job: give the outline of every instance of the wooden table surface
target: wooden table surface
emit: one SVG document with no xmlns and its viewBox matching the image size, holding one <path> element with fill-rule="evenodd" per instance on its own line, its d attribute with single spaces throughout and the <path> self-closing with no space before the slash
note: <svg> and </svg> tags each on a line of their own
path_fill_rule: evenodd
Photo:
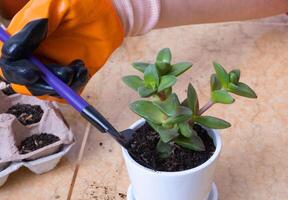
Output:
<svg viewBox="0 0 288 200">
<path fill-rule="evenodd" d="M 213 70 L 211 61 L 217 61 L 223 64 L 228 69 L 237 68 L 241 69 L 243 80 L 251 85 L 256 91 L 259 97 L 256 101 L 238 97 L 233 105 L 218 105 L 211 109 L 210 114 L 226 119 L 232 123 L 232 128 L 222 131 L 222 136 L 224 144 L 215 179 L 222 200 L 283 200 L 288 198 L 288 163 L 287 159 L 288 147 L 288 100 L 288 29 L 287 25 L 288 20 L 285 16 L 281 16 L 262 20 L 230 23 L 188 26 L 154 31 L 145 36 L 127 39 L 122 46 L 112 56 L 103 69 L 92 78 L 83 95 L 120 130 L 126 128 L 138 118 L 128 108 L 128 103 L 136 99 L 137 95 L 121 83 L 121 76 L 138 73 L 129 65 L 134 61 L 153 61 L 157 51 L 165 47 L 171 48 L 175 62 L 186 60 L 194 63 L 193 68 L 179 79 L 175 89 L 183 98 L 185 94 L 185 90 L 189 82 L 193 83 L 199 94 L 202 105 L 209 97 L 209 77 Z M 121 151 L 118 145 L 107 136 L 93 129 L 90 134 L 83 163 L 80 169 L 72 200 L 119 200 L 124 199 L 129 182 L 121 155 Z M 7 200 L 65 200 L 72 175 L 76 156 L 85 128 L 86 124 L 77 113 L 67 106 L 60 106 L 77 137 L 77 143 L 74 148 L 55 170 L 43 175 L 34 175 L 26 169 L 22 169 L 10 176 L 7 183 L 0 190 L 0 200 Z"/>
</svg>

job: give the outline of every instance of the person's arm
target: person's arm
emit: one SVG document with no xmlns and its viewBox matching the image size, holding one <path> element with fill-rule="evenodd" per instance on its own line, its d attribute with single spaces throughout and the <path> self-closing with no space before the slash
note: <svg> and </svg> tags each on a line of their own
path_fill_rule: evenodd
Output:
<svg viewBox="0 0 288 200">
<path fill-rule="evenodd" d="M 209 23 L 232 21 L 239 21 L 259 18 L 271 16 L 287 12 L 288 10 L 288 0 L 161 0 L 161 12 L 157 28 L 192 24 Z"/>
<path fill-rule="evenodd" d="M 127 36 L 140 35 L 144 34 L 155 28 L 171 27 L 183 25 L 205 23 L 210 23 L 232 21 L 239 21 L 266 17 L 288 12 L 288 0 L 107 0 L 112 1 L 121 19 Z M 0 11 L 1 15 L 7 18 L 11 18 L 30 0 L 0 0 Z"/>
<path fill-rule="evenodd" d="M 112 0 L 121 18 L 126 31 L 127 36 L 141 35 L 146 33 L 153 29 L 158 28 L 171 27 L 183 25 L 206 23 L 210 23 L 232 21 L 239 21 L 266 17 L 288 12 L 288 0 L 140 0 Z"/>
</svg>

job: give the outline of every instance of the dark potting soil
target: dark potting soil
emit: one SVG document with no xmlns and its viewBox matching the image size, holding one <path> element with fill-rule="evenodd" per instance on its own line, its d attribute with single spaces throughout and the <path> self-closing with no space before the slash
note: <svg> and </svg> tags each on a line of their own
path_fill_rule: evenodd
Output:
<svg viewBox="0 0 288 200">
<path fill-rule="evenodd" d="M 23 125 L 30 125 L 36 123 L 38 123 L 41 119 L 42 117 L 44 112 L 43 111 L 39 105 L 21 104 L 17 104 L 11 107 L 10 107 L 6 113 L 14 115 Z"/>
<path fill-rule="evenodd" d="M 148 168 L 158 171 L 164 171 L 168 172 L 188 170 L 196 167 L 202 164 L 208 160 L 212 156 L 215 151 L 215 146 L 211 137 L 210 137 L 205 129 L 198 125 L 196 125 L 192 128 L 198 133 L 198 136 L 202 139 L 206 149 L 205 151 L 196 151 L 185 149 L 181 147 L 176 144 L 172 144 L 172 152 L 170 157 L 163 159 L 159 157 L 156 151 L 156 146 L 159 140 L 159 136 L 147 123 L 137 130 L 135 135 L 130 144 L 129 153 L 133 158 L 136 161 L 140 164 Z"/>
<path fill-rule="evenodd" d="M 57 136 L 50 134 L 44 133 L 40 133 L 42 134 L 35 134 L 29 137 L 22 141 L 19 147 L 18 147 L 20 154 L 26 154 L 41 148 L 56 142 L 60 140 L 61 139 Z"/>
</svg>

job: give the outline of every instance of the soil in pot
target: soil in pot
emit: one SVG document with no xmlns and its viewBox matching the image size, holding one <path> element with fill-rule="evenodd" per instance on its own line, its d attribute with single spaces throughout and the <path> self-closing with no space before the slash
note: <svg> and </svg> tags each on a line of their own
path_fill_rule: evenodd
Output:
<svg viewBox="0 0 288 200">
<path fill-rule="evenodd" d="M 182 148 L 176 144 L 172 144 L 172 153 L 169 158 L 160 159 L 156 151 L 156 146 L 159 140 L 159 136 L 147 123 L 137 130 L 135 135 L 130 144 L 128 151 L 135 161 L 144 166 L 151 169 L 158 171 L 164 171 L 168 172 L 188 170 L 196 167 L 202 164 L 208 160 L 212 156 L 216 149 L 212 139 L 208 134 L 206 130 L 199 125 L 195 125 L 193 128 L 198 134 L 203 141 L 206 148 L 206 151 L 199 152 Z"/>
<path fill-rule="evenodd" d="M 40 134 L 35 134 L 29 137 L 22 141 L 19 147 L 18 147 L 20 154 L 26 154 L 41 148 L 54 143 L 60 140 L 60 138 L 59 137 L 52 134 L 42 133 Z"/>
<path fill-rule="evenodd" d="M 6 113 L 14 115 L 23 125 L 30 125 L 36 123 L 38 123 L 41 119 L 43 115 L 44 111 L 42 109 L 39 105 L 21 104 L 17 104 L 11 107 L 10 107 Z"/>
</svg>

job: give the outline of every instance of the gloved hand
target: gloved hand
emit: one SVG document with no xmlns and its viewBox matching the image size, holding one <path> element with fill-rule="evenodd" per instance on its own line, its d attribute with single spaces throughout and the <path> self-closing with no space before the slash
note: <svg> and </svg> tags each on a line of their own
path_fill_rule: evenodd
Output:
<svg viewBox="0 0 288 200">
<path fill-rule="evenodd" d="M 0 60 L 0 67 L 2 74 L 6 81 L 16 84 L 25 85 L 29 92 L 30 93 L 35 96 L 41 96 L 45 95 L 58 96 L 55 92 L 53 88 L 46 83 L 41 77 L 41 73 L 36 66 L 27 59 L 41 43 L 45 38 L 47 34 L 48 24 L 48 19 L 38 19 L 30 22 L 19 32 L 14 35 L 7 41 L 5 43 L 2 48 L 2 54 Z M 56 64 L 47 64 L 47 66 L 54 74 L 73 89 L 76 91 L 81 88 L 87 83 L 88 79 L 88 73 L 86 68 L 81 60 L 75 60 L 67 66 L 63 66 Z"/>
<path fill-rule="evenodd" d="M 76 90 L 81 89 L 95 72 L 102 67 L 110 55 L 121 43 L 124 37 L 124 32 L 118 16 L 112 4 L 111 0 L 47 0 L 43 1 L 35 0 L 30 0 L 23 9 L 22 8 L 12 20 L 7 30 L 13 37 L 3 45 L 0 63 L 1 68 L 0 75 L 7 81 L 13 83 L 12 88 L 15 92 L 28 95 L 43 96 L 44 95 L 57 96 L 54 90 L 40 78 L 40 74 L 36 66 L 35 66 L 26 59 L 35 51 L 35 55 L 62 80 Z M 58 63 L 56 64 L 46 64 L 48 63 Z M 89 71 L 87 76 L 86 69 Z M 76 58 L 78 60 L 73 62 Z"/>
</svg>

